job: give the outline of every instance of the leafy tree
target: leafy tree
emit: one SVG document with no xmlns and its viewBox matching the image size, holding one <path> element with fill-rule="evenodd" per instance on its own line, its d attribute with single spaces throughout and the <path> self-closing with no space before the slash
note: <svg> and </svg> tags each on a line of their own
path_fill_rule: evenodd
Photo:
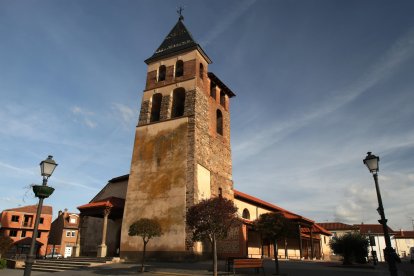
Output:
<svg viewBox="0 0 414 276">
<path fill-rule="evenodd" d="M 365 263 L 366 261 L 365 257 L 368 255 L 368 251 L 369 243 L 367 238 L 363 235 L 354 231 L 353 233 L 348 233 L 340 237 L 334 237 L 330 242 L 330 246 L 334 253 L 343 256 L 343 264 L 352 264 L 354 261 L 358 263 Z"/>
<path fill-rule="evenodd" d="M 211 244 L 213 251 L 213 275 L 217 276 L 217 239 L 223 239 L 227 236 L 229 229 L 237 224 L 237 208 L 232 201 L 219 196 L 217 197 L 203 200 L 197 204 L 189 208 L 186 215 L 187 226 L 192 233 L 192 241 L 199 241 L 208 240 Z"/>
<path fill-rule="evenodd" d="M 3 254 L 4 254 L 11 248 L 13 244 L 13 240 L 10 237 L 6 236 L 1 236 L 0 239 L 0 259 Z"/>
<path fill-rule="evenodd" d="M 150 239 L 154 237 L 158 237 L 162 235 L 162 232 L 161 227 L 159 223 L 156 219 L 152 219 L 142 218 L 130 225 L 128 233 L 129 236 L 138 236 L 142 237 L 143 243 L 143 249 L 141 265 L 141 272 L 144 272 L 145 270 L 144 264 L 145 262 L 146 246 Z"/>
<path fill-rule="evenodd" d="M 297 228 L 295 224 L 291 221 L 287 219 L 280 213 L 266 213 L 259 216 L 261 217 L 255 221 L 255 229 L 261 234 L 262 238 L 266 239 L 273 242 L 273 246 L 275 259 L 275 274 L 279 275 L 278 251 L 277 244 L 280 240 L 297 235 Z"/>
</svg>

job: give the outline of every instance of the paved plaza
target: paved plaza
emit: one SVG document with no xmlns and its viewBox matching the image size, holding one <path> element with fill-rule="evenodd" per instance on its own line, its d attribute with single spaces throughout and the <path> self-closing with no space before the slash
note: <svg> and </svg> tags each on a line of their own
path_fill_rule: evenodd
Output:
<svg viewBox="0 0 414 276">
<path fill-rule="evenodd" d="M 131 263 L 123 263 L 106 265 L 77 270 L 53 273 L 52 276 L 79 276 L 83 275 L 87 276 L 106 275 L 177 275 L 212 275 L 210 262 L 184 263 L 158 263 L 148 263 L 147 272 L 143 274 L 137 272 L 139 265 Z M 287 261 L 286 261 L 280 261 L 280 268 L 281 275 L 292 276 L 323 276 L 327 275 L 340 276 L 356 275 L 379 276 L 385 276 L 389 275 L 386 264 L 382 263 L 375 267 L 366 266 L 344 267 L 340 263 L 326 262 Z M 414 264 L 407 263 L 398 264 L 399 276 L 414 276 Z M 15 270 L 5 269 L 0 271 L 0 276 L 19 276 L 23 275 L 23 270 Z M 263 272 L 256 274 L 253 269 L 238 269 L 236 275 L 264 275 Z M 266 275 L 272 275 L 274 272 L 274 262 L 269 260 L 265 262 L 265 269 Z M 231 275 L 234 274 L 225 272 L 225 266 L 224 262 L 219 262 L 219 275 Z M 33 271 L 32 276 L 49 275 L 52 273 L 38 272 Z"/>
</svg>

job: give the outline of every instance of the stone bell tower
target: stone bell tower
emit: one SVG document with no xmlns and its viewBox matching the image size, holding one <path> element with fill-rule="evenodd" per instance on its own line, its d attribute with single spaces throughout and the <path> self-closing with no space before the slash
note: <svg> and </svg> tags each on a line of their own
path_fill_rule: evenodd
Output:
<svg viewBox="0 0 414 276">
<path fill-rule="evenodd" d="M 180 259 L 193 254 L 201 254 L 202 247 L 190 245 L 185 219 L 187 209 L 202 199 L 220 195 L 233 200 L 232 165 L 230 139 L 230 99 L 236 95 L 215 75 L 207 70 L 212 62 L 184 25 L 182 15 L 178 21 L 152 56 L 144 61 L 148 65 L 146 83 L 143 93 L 138 125 L 136 131 L 121 233 L 121 258 L 130 259 L 138 258 L 138 252 L 142 250 L 142 238 L 128 236 L 129 225 L 141 218 L 156 218 L 161 224 L 163 235 L 150 241 L 147 249 L 149 254 L 161 258 L 169 258 Z"/>
</svg>

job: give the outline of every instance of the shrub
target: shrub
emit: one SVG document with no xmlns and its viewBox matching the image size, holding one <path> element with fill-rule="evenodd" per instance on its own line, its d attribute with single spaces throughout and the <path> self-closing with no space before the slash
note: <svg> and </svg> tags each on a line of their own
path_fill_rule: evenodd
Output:
<svg viewBox="0 0 414 276">
<path fill-rule="evenodd" d="M 352 264 L 353 262 L 362 263 L 366 262 L 366 258 L 368 254 L 368 248 L 369 244 L 367 239 L 365 236 L 358 233 L 348 233 L 340 237 L 335 237 L 330 241 L 330 246 L 334 253 L 343 256 L 343 264 Z"/>
<path fill-rule="evenodd" d="M 0 259 L 0 269 L 6 268 L 7 264 L 7 261 L 3 259 Z"/>
</svg>

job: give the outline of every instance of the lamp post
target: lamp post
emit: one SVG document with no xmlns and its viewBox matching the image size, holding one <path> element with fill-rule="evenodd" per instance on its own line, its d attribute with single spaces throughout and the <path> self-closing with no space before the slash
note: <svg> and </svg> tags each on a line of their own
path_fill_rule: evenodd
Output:
<svg viewBox="0 0 414 276">
<path fill-rule="evenodd" d="M 40 219 L 42 209 L 43 201 L 44 199 L 49 197 L 53 192 L 54 188 L 47 186 L 48 178 L 52 175 L 54 170 L 58 164 L 53 160 L 53 156 L 49 155 L 46 160 L 45 160 L 40 163 L 41 173 L 43 180 L 42 185 L 33 185 L 33 189 L 35 196 L 39 198 L 39 204 L 38 202 L 36 217 L 33 231 L 31 244 L 29 253 L 26 258 L 25 265 L 24 276 L 30 276 L 32 267 L 35 257 L 34 252 L 36 243 L 36 239 L 38 234 L 38 227 Z"/>
<path fill-rule="evenodd" d="M 368 152 L 366 158 L 362 161 L 367 167 L 372 174 L 374 179 L 378 202 L 379 206 L 377 210 L 381 217 L 378 223 L 382 224 L 386 246 L 384 250 L 385 258 L 388 263 L 389 267 L 390 275 L 393 276 L 398 276 L 397 271 L 395 256 L 395 251 L 391 246 L 391 242 L 387 224 L 387 219 L 385 218 L 385 214 L 378 182 L 379 161 L 379 157 L 376 156 Z"/>
</svg>

